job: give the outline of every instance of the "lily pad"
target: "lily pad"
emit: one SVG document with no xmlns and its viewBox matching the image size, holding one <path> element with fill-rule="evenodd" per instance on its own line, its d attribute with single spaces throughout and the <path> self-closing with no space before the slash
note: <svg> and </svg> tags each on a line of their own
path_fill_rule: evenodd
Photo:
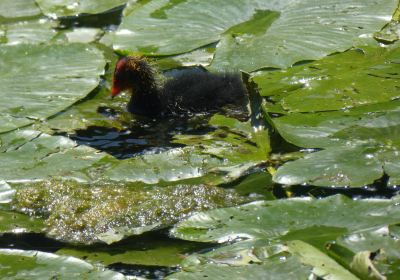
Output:
<svg viewBox="0 0 400 280">
<path fill-rule="evenodd" d="M 220 128 L 205 135 L 176 135 L 173 143 L 177 143 L 189 145 L 198 145 L 200 148 L 202 153 L 211 155 L 226 160 L 234 164 L 239 164 L 252 163 L 256 164 L 264 161 L 267 159 L 271 149 L 270 146 L 268 131 L 266 129 L 262 129 L 256 132 L 255 131 L 249 122 L 242 122 L 236 119 L 227 117 L 220 115 L 214 115 L 210 120 L 209 124 Z"/>
<path fill-rule="evenodd" d="M 322 199 L 292 199 L 269 201 L 260 201 L 236 207 L 212 210 L 204 213 L 198 213 L 177 224 L 170 232 L 176 237 L 196 241 L 226 243 L 211 252 L 190 256 L 183 264 L 184 272 L 177 273 L 177 277 L 184 275 L 188 277 L 215 274 L 219 270 L 229 275 L 229 271 L 238 271 L 243 268 L 248 275 L 257 274 L 260 268 L 266 273 L 270 272 L 263 266 L 276 264 L 277 260 L 281 262 L 290 261 L 294 266 L 291 271 L 309 269 L 316 275 L 322 277 L 329 275 L 330 279 L 359 279 L 360 272 L 359 267 L 354 267 L 355 262 L 359 259 L 361 250 L 387 247 L 388 238 L 393 242 L 398 243 L 395 237 L 384 235 L 375 235 L 373 247 L 367 240 L 357 239 L 363 232 L 374 231 L 399 223 L 400 215 L 398 205 L 400 197 L 395 197 L 390 200 L 352 200 L 343 196 L 338 195 Z M 398 259 L 392 255 L 392 259 L 388 261 L 381 260 L 381 264 L 394 268 Z M 339 251 L 335 244 L 339 241 L 344 246 Z M 390 269 L 381 270 L 390 276 Z M 280 273 L 290 273 L 283 268 Z"/>
<path fill-rule="evenodd" d="M 292 114 L 273 120 L 278 130 L 287 141 L 296 145 L 311 148 L 325 148 L 325 150 L 312 153 L 307 155 L 302 159 L 287 163 L 280 167 L 272 179 L 277 182 L 288 185 L 305 183 L 322 186 L 349 186 L 358 187 L 369 184 L 382 176 L 384 172 L 390 176 L 388 185 L 396 185 L 400 182 L 398 168 L 399 164 L 398 157 L 400 150 L 398 139 L 400 131 L 400 125 L 399 102 L 395 101 L 352 109 L 346 112 L 328 112 L 309 115 L 305 114 Z"/>
<path fill-rule="evenodd" d="M 197 251 L 208 247 L 207 245 L 196 242 L 191 242 L 169 238 L 162 232 L 145 233 L 139 236 L 133 236 L 122 241 L 105 246 L 104 243 L 95 244 L 88 246 L 66 246 L 55 252 L 59 255 L 72 256 L 79 258 L 83 258 L 87 261 L 99 263 L 106 266 L 118 263 L 122 263 L 126 265 L 160 266 L 169 267 L 175 267 L 182 262 L 182 256 L 187 255 L 188 253 Z"/>
<path fill-rule="evenodd" d="M 3 135 L 0 139 L 2 143 L 1 149 L 3 149 L 2 158 L 4 159 L 0 164 L 2 171 L 0 175 L 1 179 L 7 181 L 29 181 L 42 180 L 51 176 L 59 176 L 77 178 L 84 180 L 90 180 L 91 176 L 89 168 L 107 155 L 85 146 L 79 146 L 73 141 L 65 137 L 59 136 L 53 136 L 35 131 L 29 130 L 22 130 Z"/>
<path fill-rule="evenodd" d="M 289 112 L 310 112 L 339 110 L 394 100 L 400 97 L 399 89 L 400 81 L 397 75 L 400 75 L 399 63 L 400 48 L 396 45 L 388 48 L 381 48 L 365 47 L 330 56 L 321 60 L 282 71 L 266 71 L 254 76 L 253 81 L 257 83 L 260 89 L 260 94 L 280 104 L 283 109 Z"/>
<path fill-rule="evenodd" d="M 175 237 L 203 242 L 225 242 L 241 238 L 247 239 L 266 238 L 274 238 L 282 236 L 290 231 L 298 230 L 317 225 L 322 226 L 344 228 L 351 231 L 397 223 L 400 218 L 400 208 L 396 207 L 400 198 L 396 197 L 391 200 L 363 200 L 355 201 L 342 196 L 338 195 L 322 199 L 293 199 L 255 202 L 234 208 L 218 209 L 204 213 L 197 214 L 176 225 L 171 232 Z"/>
<path fill-rule="evenodd" d="M 75 16 L 79 14 L 97 14 L 102 13 L 125 4 L 128 0 L 115 0 L 111 1 L 107 0 L 87 0 L 83 1 L 69 0 L 35 0 L 41 9 L 47 16 L 56 18 L 58 17 Z"/>
<path fill-rule="evenodd" d="M 114 49 L 124 52 L 136 52 L 153 55 L 169 55 L 187 52 L 218 41 L 215 58 L 211 67 L 217 69 L 239 69 L 250 71 L 265 67 L 289 67 L 297 61 L 322 58 L 328 54 L 350 48 L 359 36 L 368 36 L 382 28 L 390 19 L 397 4 L 396 0 L 387 0 L 382 2 L 354 0 L 345 2 L 330 0 L 316 6 L 314 1 L 232 1 L 228 3 L 221 1 L 210 3 L 191 0 L 179 1 L 156 0 L 144 3 L 140 2 L 126 10 L 124 19 L 114 37 Z M 191 11 L 202 11 L 195 14 Z M 258 54 L 253 56 L 248 54 Z"/>
<path fill-rule="evenodd" d="M 63 256 L 59 256 L 54 254 L 37 251 L 28 251 L 12 249 L 0 249 L 0 263 L 5 264 L 0 266 L 0 275 L 5 279 L 49 279 L 53 278 L 62 279 L 69 279 L 73 278 L 119 280 L 129 279 L 122 274 L 96 266 L 82 260 L 73 257 Z"/>
<path fill-rule="evenodd" d="M 163 184 L 202 177 L 212 173 L 219 177 L 219 173 L 226 173 L 220 168 L 230 168 L 230 171 L 240 174 L 244 171 L 234 163 L 208 155 L 202 154 L 198 147 L 192 146 L 171 149 L 157 153 L 149 152 L 139 156 L 122 160 L 118 160 L 108 154 L 83 145 L 79 146 L 75 141 L 63 136 L 54 136 L 28 129 L 7 133 L 0 136 L 0 150 L 4 160 L 0 162 L 0 179 L 9 182 L 22 182 L 43 180 L 53 177 L 71 178 L 89 182 L 107 180 L 130 182 L 140 182 L 144 184 Z"/>
<path fill-rule="evenodd" d="M 269 279 L 273 280 L 284 279 L 291 279 L 296 280 L 307 279 L 311 272 L 310 267 L 303 266 L 295 257 L 289 257 L 288 259 L 284 258 L 281 259 L 277 258 L 274 260 L 267 263 L 259 264 L 253 264 L 245 266 L 236 266 L 208 264 L 187 268 L 188 271 L 184 271 L 172 274 L 166 278 L 170 280 L 177 279 L 189 280 L 192 279 L 194 280 L 206 278 L 211 279 L 227 279 L 225 280 L 233 279 L 237 280 L 256 279 Z"/>
<path fill-rule="evenodd" d="M 20 21 L 16 23 L 11 23 L 3 26 L 6 35 L 4 41 L 7 45 L 28 44 L 34 44 L 45 43 L 51 40 L 57 33 L 54 29 L 56 27 L 56 23 L 52 21 L 44 19 L 40 19 L 40 20 Z"/>
<path fill-rule="evenodd" d="M 105 61 L 101 52 L 93 47 L 81 44 L 57 45 L 20 45 L 14 46 L 0 46 L 0 92 L 8 98 L 3 98 L 0 102 L 2 109 L 0 116 L 0 133 L 30 124 L 36 119 L 43 119 L 51 116 L 73 104 L 83 98 L 97 86 L 100 80 L 99 76 L 104 72 Z"/>
<path fill-rule="evenodd" d="M 131 235 L 138 235 L 144 232 L 168 226 L 185 217 L 199 211 L 222 207 L 237 205 L 249 200 L 237 195 L 233 192 L 216 187 L 209 187 L 201 185 L 183 185 L 161 188 L 138 188 L 133 185 L 119 184 L 115 183 L 84 185 L 71 181 L 57 181 L 53 180 L 18 188 L 12 206 L 19 211 L 45 219 L 47 235 L 66 242 L 89 244 L 96 242 L 104 242 L 111 244 Z"/>
<path fill-rule="evenodd" d="M 35 0 L 3 0 L 0 4 L 0 16 L 6 18 L 14 18 L 29 17 L 39 15 L 41 12 L 38 6 L 36 5 Z"/>
</svg>

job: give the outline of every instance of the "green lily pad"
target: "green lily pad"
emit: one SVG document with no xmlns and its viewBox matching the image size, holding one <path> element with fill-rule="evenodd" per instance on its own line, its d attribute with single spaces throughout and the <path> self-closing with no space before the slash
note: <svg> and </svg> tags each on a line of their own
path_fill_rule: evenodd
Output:
<svg viewBox="0 0 400 280">
<path fill-rule="evenodd" d="M 9 98 L 3 98 L 0 102 L 2 109 L 0 116 L 0 132 L 12 130 L 31 123 L 36 119 L 43 119 L 53 115 L 83 98 L 99 84 L 99 77 L 104 71 L 105 62 L 102 53 L 94 47 L 81 44 L 57 45 L 20 45 L 15 46 L 0 46 L 0 75 L 1 79 L 0 92 Z"/>
<path fill-rule="evenodd" d="M 36 5 L 35 0 L 3 0 L 0 4 L 0 17 L 8 18 L 12 18 L 29 17 L 39 15 L 41 12 L 38 6 Z"/>
<path fill-rule="evenodd" d="M 74 278 L 81 279 L 106 279 L 119 280 L 128 279 L 123 274 L 109 270 L 107 270 L 102 267 L 96 266 L 82 260 L 76 258 L 65 256 L 59 256 L 54 254 L 37 251 L 28 251 L 12 249 L 0 249 L 0 263 L 3 263 L 0 267 L 0 275 L 5 279 L 70 279 Z"/>
<path fill-rule="evenodd" d="M 262 129 L 256 132 L 254 130 L 249 122 L 242 122 L 236 119 L 227 117 L 220 115 L 215 115 L 209 120 L 209 124 L 220 128 L 205 135 L 176 135 L 173 142 L 188 145 L 196 145 L 200 147 L 202 153 L 210 155 L 226 160 L 234 164 L 239 164 L 252 163 L 256 164 L 266 160 L 271 150 L 270 145 L 268 132 L 266 129 Z"/>
<path fill-rule="evenodd" d="M 384 102 L 396 99 L 400 97 L 399 89 L 400 81 L 397 76 L 400 74 L 398 58 L 400 54 L 400 49 L 396 45 L 390 48 L 378 48 L 366 47 L 331 56 L 312 63 L 294 67 L 284 71 L 274 71 L 258 73 L 253 79 L 259 86 L 261 95 L 271 98 L 274 102 L 278 102 L 287 112 L 312 112 L 338 110 Z"/>
<path fill-rule="evenodd" d="M 394 279 L 397 277 L 391 278 L 390 275 L 400 272 L 398 265 L 400 258 L 400 244 L 399 240 L 395 238 L 394 230 L 392 230 L 393 226 L 385 226 L 380 228 L 368 229 L 363 231 L 355 232 L 351 234 L 345 235 L 338 239 L 337 244 L 345 247 L 355 252 L 368 252 L 377 256 L 376 258 L 372 258 L 375 264 L 384 274 L 388 275 L 388 279 Z"/>
<path fill-rule="evenodd" d="M 302 265 L 295 257 L 289 257 L 288 259 L 284 258 L 281 259 L 277 258 L 274 260 L 267 263 L 259 264 L 253 264 L 245 266 L 230 266 L 225 264 L 219 265 L 211 264 L 199 265 L 195 267 L 191 267 L 186 271 L 175 273 L 167 277 L 168 280 L 181 279 L 188 280 L 192 279 L 194 280 L 206 278 L 211 279 L 227 279 L 225 280 L 233 279 L 237 280 L 256 279 L 269 279 L 273 280 L 284 279 L 291 279 L 296 280 L 307 279 L 311 272 L 310 268 Z"/>
<path fill-rule="evenodd" d="M 287 163 L 280 167 L 273 178 L 275 182 L 291 185 L 305 183 L 322 186 L 347 186 L 358 187 L 373 183 L 373 181 L 380 178 L 385 173 L 390 176 L 388 185 L 397 185 L 400 181 L 398 167 L 400 165 L 398 157 L 400 150 L 399 135 L 400 129 L 399 101 L 393 101 L 353 109 L 345 112 L 330 112 L 311 114 L 292 114 L 272 120 L 280 133 L 287 141 L 296 145 L 311 148 L 325 148 L 325 150 L 307 154 L 304 158 Z"/>
<path fill-rule="evenodd" d="M 77 178 L 84 180 L 90 180 L 91 176 L 89 168 L 96 163 L 108 155 L 96 152 L 94 149 L 84 146 L 79 146 L 73 141 L 65 137 L 59 136 L 53 136 L 35 131 L 29 130 L 22 130 L 13 132 L 0 137 L 4 151 L 2 155 L 3 160 L 0 164 L 1 172 L 1 179 L 7 181 L 29 181 L 42 180 L 51 176 L 59 176 Z"/>
<path fill-rule="evenodd" d="M 71 31 L 69 31 L 65 33 L 65 34 L 69 43 L 89 43 L 95 41 L 97 38 L 101 36 L 102 32 L 100 29 L 96 28 L 75 28 Z"/>
<path fill-rule="evenodd" d="M 288 67 L 301 60 L 319 59 L 331 53 L 348 49 L 361 37 L 366 37 L 379 30 L 389 21 L 397 4 L 396 0 L 388 0 L 381 2 L 354 0 L 341 3 L 331 0 L 316 6 L 314 1 L 232 1 L 228 3 L 221 1 L 210 3 L 191 0 L 179 1 L 156 0 L 144 3 L 140 2 L 126 10 L 123 20 L 114 38 L 114 49 L 125 52 L 136 52 L 154 55 L 169 55 L 187 52 L 215 42 L 220 41 L 216 49 L 216 55 L 211 67 L 215 69 L 239 69 L 250 71 L 265 67 Z M 197 14 L 192 11 L 202 11 Z M 248 54 L 258 54 L 253 56 Z"/>
<path fill-rule="evenodd" d="M 38 20 L 22 21 L 15 23 L 11 23 L 3 26 L 6 35 L 4 39 L 4 43 L 8 45 L 27 44 L 34 44 L 45 43 L 51 40 L 57 33 L 54 29 L 56 26 L 55 22 L 49 20 L 43 19 Z"/>
<path fill-rule="evenodd" d="M 398 205 L 400 197 L 395 197 L 390 200 L 353 200 L 339 195 L 322 199 L 292 199 L 269 201 L 260 201 L 236 207 L 218 209 L 196 214 L 177 224 L 171 231 L 173 236 L 187 240 L 206 242 L 217 242 L 225 244 L 212 251 L 206 253 L 193 255 L 184 261 L 183 268 L 184 272 L 177 273 L 177 277 L 184 275 L 188 277 L 203 275 L 212 275 L 218 271 L 225 272 L 229 275 L 230 271 L 238 271 L 243 268 L 249 275 L 258 275 L 260 269 L 266 273 L 270 272 L 265 266 L 274 265 L 278 259 L 281 263 L 293 259 L 292 271 L 308 269 L 321 278 L 329 274 L 330 279 L 357 279 L 362 272 L 359 265 L 354 265 L 360 258 L 361 250 L 370 249 L 385 249 L 390 242 L 398 245 L 395 237 L 384 234 L 375 234 L 373 244 L 363 237 L 371 231 L 377 233 L 391 225 L 398 224 L 400 217 Z M 378 262 L 382 265 L 388 265 L 393 268 L 398 260 L 396 255 L 391 254 L 392 259 Z M 380 269 L 379 273 L 383 272 L 390 276 L 390 269 Z M 338 241 L 344 247 L 340 249 L 335 245 Z M 283 268 L 279 272 L 284 273 L 290 273 Z M 174 274 L 169 277 L 174 279 Z"/>
<path fill-rule="evenodd" d="M 355 275 L 341 266 L 334 260 L 329 257 L 311 245 L 299 240 L 295 240 L 288 242 L 289 253 L 290 252 L 295 255 L 298 255 L 304 264 L 310 265 L 314 267 L 313 273 L 319 276 L 324 277 L 328 279 L 341 279 L 358 280 L 359 278 Z"/>
<path fill-rule="evenodd" d="M 364 200 L 354 201 L 342 196 L 334 196 L 319 200 L 295 199 L 255 202 L 234 208 L 218 209 L 204 213 L 197 214 L 177 224 L 171 231 L 175 237 L 203 242 L 224 242 L 241 238 L 249 239 L 264 238 L 274 238 L 282 236 L 290 231 L 302 229 L 316 225 L 330 227 L 346 228 L 351 231 L 397 223 L 400 218 L 400 208 L 396 207 L 400 197 L 389 200 Z"/>
<path fill-rule="evenodd" d="M 35 0 L 41 9 L 47 16 L 56 18 L 58 17 L 75 16 L 79 14 L 95 14 L 102 13 L 125 4 L 128 0 L 115 0 L 111 1 L 107 0 L 87 0 L 83 1 L 69 0 Z"/>
<path fill-rule="evenodd" d="M 179 265 L 182 261 L 184 256 L 196 251 L 207 248 L 207 245 L 196 242 L 191 242 L 167 237 L 164 232 L 153 232 L 143 234 L 139 236 L 133 236 L 122 241 L 105 246 L 104 243 L 95 244 L 88 246 L 66 246 L 55 252 L 59 255 L 74 256 L 72 257 L 83 258 L 87 261 L 99 263 L 106 266 L 118 263 L 136 265 L 173 267 Z"/>
<path fill-rule="evenodd" d="M 105 242 L 109 244 L 119 241 L 127 236 L 138 235 L 151 230 L 169 226 L 179 220 L 196 212 L 221 207 L 233 206 L 248 201 L 232 192 L 216 187 L 209 187 L 201 185 L 180 185 L 161 188 L 157 187 L 147 188 L 139 188 L 135 185 L 119 184 L 115 183 L 83 185 L 73 181 L 57 181 L 53 180 L 18 188 L 12 205 L 16 210 L 45 219 L 47 235 L 66 242 L 89 244 L 96 242 Z"/>
<path fill-rule="evenodd" d="M 202 177 L 212 174 L 218 178 L 230 172 L 240 175 L 244 172 L 243 167 L 233 162 L 204 154 L 195 146 L 189 146 L 181 148 L 176 148 L 157 153 L 149 153 L 123 160 L 119 160 L 107 154 L 86 146 L 80 146 L 69 138 L 61 136 L 54 136 L 28 129 L 7 133 L 0 136 L 0 148 L 4 160 L 0 162 L 0 169 L 2 169 L 0 180 L 4 180 L 8 182 L 22 182 L 44 180 L 50 177 L 57 177 L 70 178 L 89 182 L 107 180 L 127 182 L 140 182 L 144 184 L 165 184 Z"/>
</svg>

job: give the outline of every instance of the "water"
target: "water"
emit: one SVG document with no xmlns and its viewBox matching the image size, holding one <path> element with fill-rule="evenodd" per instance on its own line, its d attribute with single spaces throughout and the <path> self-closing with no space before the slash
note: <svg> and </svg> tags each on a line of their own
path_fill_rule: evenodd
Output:
<svg viewBox="0 0 400 280">
<path fill-rule="evenodd" d="M 128 129 L 118 130 L 113 128 L 101 127 L 90 127 L 84 130 L 79 130 L 68 136 L 79 144 L 90 146 L 94 148 L 108 153 L 119 159 L 124 159 L 140 155 L 146 153 L 158 153 L 174 147 L 179 147 L 183 145 L 172 143 L 173 135 L 184 134 L 189 134 L 193 135 L 202 134 L 212 131 L 214 129 L 207 125 L 207 118 L 192 118 L 188 120 L 184 119 L 152 119 L 142 118 L 144 119 L 136 122 Z"/>
</svg>

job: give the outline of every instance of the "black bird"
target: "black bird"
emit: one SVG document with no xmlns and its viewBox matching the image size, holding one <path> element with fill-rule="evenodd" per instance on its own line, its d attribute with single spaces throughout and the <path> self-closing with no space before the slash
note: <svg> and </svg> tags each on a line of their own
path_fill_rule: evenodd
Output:
<svg viewBox="0 0 400 280">
<path fill-rule="evenodd" d="M 131 91 L 131 98 L 127 107 L 129 112 L 140 115 L 160 117 L 173 116 L 186 116 L 198 113 L 203 113 L 223 111 L 225 107 L 242 110 L 247 107 L 248 101 L 248 96 L 246 88 L 243 83 L 240 74 L 226 73 L 211 73 L 205 70 L 197 71 L 180 71 L 175 77 L 167 78 L 165 82 L 161 85 L 157 83 L 155 76 L 155 72 L 145 58 L 137 56 L 123 57 L 117 62 L 114 73 L 112 87 L 112 97 L 114 97 L 122 91 L 127 90 Z"/>
</svg>

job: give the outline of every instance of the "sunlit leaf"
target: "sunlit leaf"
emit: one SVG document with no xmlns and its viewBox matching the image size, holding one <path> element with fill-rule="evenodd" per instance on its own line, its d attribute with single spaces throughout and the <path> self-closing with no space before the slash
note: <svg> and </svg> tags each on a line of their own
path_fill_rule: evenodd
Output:
<svg viewBox="0 0 400 280">
<path fill-rule="evenodd" d="M 72 16 L 80 14 L 95 14 L 102 13 L 109 10 L 125 4 L 128 0 L 115 0 L 111 1 L 107 0 L 87 0 L 83 1 L 69 0 L 36 0 L 37 3 L 42 10 L 47 16 L 54 17 L 59 17 Z"/>
<path fill-rule="evenodd" d="M 352 268 L 352 263 L 360 251 L 365 250 L 384 249 L 391 245 L 398 246 L 396 239 L 381 230 L 399 222 L 400 216 L 398 205 L 400 197 L 396 197 L 390 200 L 352 200 L 342 196 L 335 196 L 322 199 L 293 199 L 269 201 L 260 201 L 236 207 L 218 209 L 196 214 L 177 224 L 171 231 L 174 236 L 188 240 L 204 242 L 217 242 L 225 244 L 207 253 L 195 254 L 184 261 L 183 266 L 184 272 L 178 273 L 177 277 L 183 275 L 187 277 L 214 274 L 219 270 L 228 274 L 232 271 L 239 271 L 243 269 L 250 275 L 257 274 L 260 269 L 266 273 L 270 270 L 263 266 L 276 264 L 276 261 L 285 262 L 291 258 L 295 257 L 296 263 L 292 269 L 305 269 L 299 261 L 311 269 L 315 275 L 332 279 L 356 279 L 362 274 L 359 269 Z M 379 261 L 379 265 L 389 265 L 394 269 L 398 256 L 392 248 L 389 261 L 383 260 Z M 383 272 L 387 274 L 394 273 L 389 269 L 381 267 L 376 271 L 377 275 Z M 373 243 L 364 238 L 370 234 L 374 234 Z M 338 250 L 336 243 L 346 246 Z M 288 273 L 285 269 L 281 269 L 281 273 Z"/>
<path fill-rule="evenodd" d="M 0 249 L 0 263 L 3 263 L 0 267 L 0 275 L 6 279 L 49 279 L 53 278 L 60 279 L 69 279 L 73 278 L 119 280 L 128 279 L 122 274 L 96 266 L 82 260 L 76 258 L 65 256 L 59 256 L 54 254 L 37 251 L 28 251 L 13 249 Z"/>
<path fill-rule="evenodd" d="M 322 226 L 344 228 L 351 231 L 397 223 L 400 218 L 400 208 L 396 207 L 399 197 L 389 200 L 364 200 L 354 201 L 342 196 L 334 196 L 323 199 L 293 199 L 256 202 L 233 208 L 219 209 L 195 215 L 178 224 L 171 231 L 174 236 L 185 239 L 206 242 L 224 242 L 241 238 L 247 239 L 268 238 L 274 238 L 282 236 L 288 232 L 317 225 Z"/>
<path fill-rule="evenodd" d="M 72 44 L 68 45 L 32 45 L 0 46 L 0 92 L 5 97 L 0 100 L 1 111 L 0 116 L 0 133 L 32 123 L 34 119 L 43 119 L 53 115 L 73 104 L 84 97 L 98 85 L 99 77 L 104 71 L 105 62 L 101 52 L 93 47 L 81 44 Z"/>
<path fill-rule="evenodd" d="M 325 150 L 308 154 L 302 159 L 287 163 L 280 167 L 274 177 L 274 181 L 289 185 L 305 183 L 323 186 L 349 186 L 358 187 L 369 184 L 382 176 L 384 172 L 390 176 L 389 185 L 396 185 L 400 181 L 398 172 L 400 147 L 399 137 L 400 133 L 400 122 L 399 105 L 397 101 L 356 108 L 345 112 L 331 112 L 311 114 L 292 114 L 273 120 L 278 130 L 287 141 L 296 145 L 311 148 L 325 148 Z"/>
<path fill-rule="evenodd" d="M 6 18 L 12 18 L 27 17 L 39 15 L 41 12 L 38 6 L 36 5 L 35 0 L 2 0 L 0 4 L 0 16 Z"/>
<path fill-rule="evenodd" d="M 400 98 L 399 88 L 400 82 L 398 78 L 400 74 L 399 61 L 400 48 L 396 46 L 390 48 L 378 48 L 366 47 L 331 56 L 312 63 L 294 67 L 284 71 L 264 71 L 252 78 L 259 86 L 261 95 L 270 97 L 273 101 L 277 102 L 286 110 L 290 112 L 312 112 L 338 110 L 384 102 Z"/>
<path fill-rule="evenodd" d="M 346 50 L 361 37 L 368 37 L 381 28 L 390 20 L 397 1 L 387 0 L 382 2 L 354 0 L 345 2 L 330 0 L 318 5 L 313 1 L 232 1 L 200 2 L 192 0 L 178 1 L 157 0 L 144 3 L 140 2 L 128 9 L 121 25 L 115 35 L 114 48 L 124 52 L 131 51 L 155 55 L 180 54 L 219 41 L 215 57 L 211 67 L 217 69 L 239 69 L 250 71 L 265 67 L 287 67 L 301 60 L 319 59 L 333 52 Z M 202 11 L 195 14 L 191 11 Z"/>
</svg>

